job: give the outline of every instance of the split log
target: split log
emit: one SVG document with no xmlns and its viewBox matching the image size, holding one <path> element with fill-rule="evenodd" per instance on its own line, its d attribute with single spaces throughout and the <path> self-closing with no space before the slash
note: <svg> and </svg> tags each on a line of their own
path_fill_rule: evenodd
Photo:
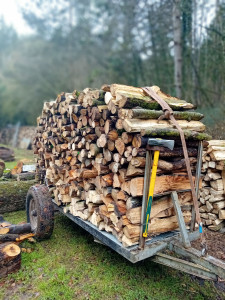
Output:
<svg viewBox="0 0 225 300">
<path fill-rule="evenodd" d="M 162 110 L 153 110 L 137 108 L 132 108 L 134 109 L 120 109 L 118 113 L 119 118 L 124 119 L 147 119 L 145 120 L 153 119 L 157 119 L 164 114 Z M 178 120 L 197 121 L 201 120 L 204 116 L 203 114 L 191 111 L 173 111 L 173 116 Z"/>
<path fill-rule="evenodd" d="M 140 132 L 144 130 L 149 132 L 152 130 L 161 130 L 165 131 L 174 127 L 175 126 L 168 121 L 164 120 L 159 121 L 155 120 L 150 120 L 130 119 L 125 119 L 123 122 L 123 128 L 128 132 Z M 178 123 L 181 128 L 187 130 L 191 130 L 199 132 L 203 132 L 205 129 L 205 125 L 202 123 L 198 121 L 191 121 L 189 122 L 185 120 L 177 120 Z"/>
<path fill-rule="evenodd" d="M 216 150 L 218 151 L 213 151 L 210 153 L 210 157 L 214 160 L 217 161 L 221 161 L 225 160 L 225 147 L 223 151 Z"/>
<path fill-rule="evenodd" d="M 171 175 L 166 175 L 158 176 L 157 175 L 155 184 L 154 193 L 155 195 L 163 193 L 168 191 L 187 190 L 191 188 L 189 180 L 187 175 L 177 175 L 177 174 L 173 176 Z M 143 194 L 144 178 L 142 177 L 136 177 L 131 180 L 130 185 L 130 193 L 133 197 L 142 196 Z M 195 177 L 193 177 L 193 182 L 195 179 Z M 200 182 L 200 189 L 201 187 L 201 180 Z"/>
<path fill-rule="evenodd" d="M 182 159 L 178 161 L 172 162 L 171 160 L 170 162 L 163 160 L 160 159 L 158 162 L 158 168 L 160 168 L 162 170 L 168 171 L 172 171 L 181 169 L 186 168 L 186 166 L 185 159 Z M 196 158 L 191 157 L 190 160 L 191 165 L 192 163 L 196 163 Z"/>
<path fill-rule="evenodd" d="M 140 88 L 138 88 L 122 85 L 112 84 L 110 90 L 113 97 L 116 97 L 116 100 L 120 108 L 124 107 L 125 108 L 131 108 L 139 106 L 140 107 L 148 109 L 160 109 L 161 107 L 156 101 L 145 95 L 144 91 Z M 160 97 L 161 97 L 168 103 L 171 108 L 179 110 L 186 109 L 190 109 L 194 108 L 193 104 L 187 102 L 174 97 L 172 97 L 161 92 L 159 88 L 157 87 L 152 87 Z"/>
<path fill-rule="evenodd" d="M 220 210 L 219 213 L 219 219 L 224 220 L 225 220 L 225 210 Z"/>
<path fill-rule="evenodd" d="M 219 179 L 215 181 L 210 181 L 210 183 L 211 187 L 218 191 L 223 191 L 224 189 L 223 183 L 222 179 Z"/>
<path fill-rule="evenodd" d="M 153 200 L 150 217 L 151 219 L 156 217 L 162 212 L 167 210 L 168 209 L 173 208 L 173 204 L 172 200 L 170 196 L 165 196 L 163 197 L 157 200 L 157 198 Z M 140 224 L 141 222 L 141 209 L 142 199 L 140 198 L 135 198 L 136 200 L 136 206 L 131 206 L 127 207 L 126 218 L 133 224 Z M 184 192 L 182 193 L 178 193 L 178 197 L 180 205 L 181 206 L 182 206 L 192 201 L 192 197 L 191 192 Z"/>
<path fill-rule="evenodd" d="M 176 129 L 170 129 L 172 128 L 164 129 L 157 129 L 151 128 L 153 129 L 146 129 L 141 132 L 141 133 L 143 136 L 145 135 L 153 137 L 157 137 L 157 136 L 170 138 L 179 137 L 180 137 L 179 131 Z M 185 139 L 190 139 L 202 141 L 200 140 L 210 140 L 211 136 L 206 133 L 202 132 L 198 132 L 184 129 L 183 131 L 184 133 Z"/>
<path fill-rule="evenodd" d="M 178 226 L 177 216 L 171 216 L 173 217 L 163 218 L 153 218 L 150 223 L 148 229 L 148 234 L 158 234 L 162 232 L 172 231 L 173 230 L 178 229 L 179 225 Z M 126 237 L 130 238 L 139 237 L 140 235 L 140 226 L 131 224 L 124 227 L 124 233 Z M 190 212 L 186 212 L 184 213 L 183 213 L 185 224 L 189 223 L 191 220 L 191 214 Z"/>
</svg>

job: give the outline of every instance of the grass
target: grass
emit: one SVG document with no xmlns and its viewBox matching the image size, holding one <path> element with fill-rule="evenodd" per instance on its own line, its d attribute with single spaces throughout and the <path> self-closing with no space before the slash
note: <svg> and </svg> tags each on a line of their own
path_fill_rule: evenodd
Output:
<svg viewBox="0 0 225 300">
<path fill-rule="evenodd" d="M 22 246 L 32 248 L 32 253 L 22 253 L 22 268 L 17 273 L 9 275 L 6 279 L 0 281 L 0 299 L 44 299 L 48 300 L 57 299 L 112 299 L 131 300 L 158 299 L 162 300 L 181 299 L 225 299 L 225 294 L 215 288 L 213 283 L 205 281 L 198 281 L 190 276 L 152 262 L 148 259 L 142 262 L 133 265 L 127 261 L 117 253 L 102 245 L 97 244 L 93 241 L 93 237 L 80 228 L 67 218 L 59 214 L 55 218 L 55 228 L 51 239 L 33 244 L 26 242 Z M 5 219 L 13 223 L 17 223 L 25 220 L 25 211 L 5 214 Z"/>
</svg>

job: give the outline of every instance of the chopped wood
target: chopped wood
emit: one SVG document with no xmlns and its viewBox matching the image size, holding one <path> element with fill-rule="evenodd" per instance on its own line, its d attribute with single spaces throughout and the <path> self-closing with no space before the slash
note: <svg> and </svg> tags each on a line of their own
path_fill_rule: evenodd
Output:
<svg viewBox="0 0 225 300">
<path fill-rule="evenodd" d="M 163 115 L 160 105 L 150 97 L 146 96 L 144 91 L 140 88 L 123 85 L 114 84 L 103 86 L 101 90 L 87 88 L 80 92 L 60 94 L 55 101 L 44 103 L 42 114 L 38 120 L 37 133 L 34 140 L 34 152 L 38 154 L 37 165 L 37 173 L 40 183 L 47 179 L 55 202 L 63 207 L 64 211 L 90 222 L 95 226 L 112 234 L 125 245 L 132 245 L 138 242 L 139 236 L 125 235 L 125 227 L 132 225 L 139 226 L 140 213 L 135 214 L 136 209 L 139 213 L 142 201 L 147 145 L 149 136 L 175 139 L 175 150 L 164 149 L 160 154 L 155 190 L 155 195 L 176 190 L 190 189 L 182 147 L 179 141 L 179 132 L 166 120 L 159 121 L 158 118 Z M 165 94 L 156 85 L 151 88 L 174 109 L 174 116 L 184 131 L 187 142 L 187 150 L 190 157 L 191 167 L 194 175 L 196 170 L 198 146 L 198 141 L 210 138 L 204 131 L 206 127 L 200 121 L 204 115 L 189 110 L 195 108 L 192 104 Z M 156 201 L 159 208 L 155 209 L 155 200 L 153 206 L 154 234 L 156 234 L 177 228 L 177 224 L 174 220 L 174 209 L 171 205 L 171 201 L 161 195 L 162 199 Z M 179 196 L 183 212 L 186 217 L 190 211 L 191 199 L 183 191 Z M 209 177 L 216 178 L 218 172 L 212 167 Z M 201 197 L 206 209 L 206 201 L 213 204 L 209 200 L 212 195 L 210 194 L 208 201 Z M 211 160 L 209 152 L 208 158 L 204 161 Z M 214 219 L 206 219 L 214 222 L 218 217 Z M 126 214 L 130 211 L 129 220 Z M 165 226 L 168 222 L 172 225 Z"/>
<path fill-rule="evenodd" d="M 225 226 L 224 221 L 225 196 L 224 192 L 225 190 L 225 176 L 224 163 L 223 159 L 225 152 L 225 141 L 219 140 L 210 140 L 204 149 L 203 156 L 203 162 L 204 160 L 202 171 L 204 174 L 203 182 L 204 188 L 200 192 L 200 205 L 204 204 L 200 208 L 204 213 L 203 217 L 209 217 L 204 223 L 210 229 L 215 231 L 219 230 Z"/>
<path fill-rule="evenodd" d="M 140 132 L 143 130 L 149 131 L 152 127 L 154 130 L 161 129 L 166 130 L 174 127 L 175 126 L 168 121 L 163 120 L 159 121 L 155 120 L 150 120 L 130 119 L 125 119 L 123 122 L 123 128 L 128 132 Z M 205 125 L 202 123 L 198 121 L 191 121 L 189 122 L 185 120 L 178 120 L 177 122 L 182 129 L 191 130 L 198 131 L 196 132 L 201 132 L 205 130 Z"/>
<path fill-rule="evenodd" d="M 15 272 L 19 270 L 21 265 L 21 252 L 19 246 L 18 246 L 15 244 L 10 242 L 6 242 L 8 243 L 0 244 L 0 278 L 5 277 L 9 274 Z"/>
<path fill-rule="evenodd" d="M 219 219 L 225 220 L 225 210 L 220 210 L 219 213 Z"/>
<path fill-rule="evenodd" d="M 175 176 L 169 175 L 164 175 L 162 176 L 157 176 L 156 179 L 154 190 L 154 194 L 160 194 L 168 191 L 185 190 L 186 190 L 190 189 L 190 184 L 187 174 L 186 176 L 182 175 L 173 175 Z M 142 196 L 143 194 L 144 178 L 142 177 L 137 177 L 131 180 L 130 190 L 130 194 L 133 196 L 131 197 Z M 192 180 L 195 180 L 194 176 Z M 201 181 L 200 183 L 200 188 L 201 186 Z"/>
</svg>

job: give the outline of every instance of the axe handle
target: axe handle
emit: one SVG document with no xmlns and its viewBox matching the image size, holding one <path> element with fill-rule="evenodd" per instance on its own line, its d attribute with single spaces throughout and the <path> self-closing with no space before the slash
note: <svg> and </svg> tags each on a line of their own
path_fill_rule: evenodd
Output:
<svg viewBox="0 0 225 300">
<path fill-rule="evenodd" d="M 147 207 L 146 212 L 146 216 L 144 225 L 143 230 L 143 237 L 147 237 L 148 231 L 148 227 L 150 216 L 152 203 L 154 191 L 156 176 L 158 163 L 159 157 L 159 152 L 158 150 L 154 152 L 154 156 L 152 170 L 150 180 L 149 192 L 148 197 Z"/>
</svg>

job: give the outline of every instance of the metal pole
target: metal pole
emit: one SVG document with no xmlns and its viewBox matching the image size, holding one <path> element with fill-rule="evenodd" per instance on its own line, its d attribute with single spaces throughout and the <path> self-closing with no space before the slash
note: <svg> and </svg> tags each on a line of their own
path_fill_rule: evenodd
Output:
<svg viewBox="0 0 225 300">
<path fill-rule="evenodd" d="M 191 247 L 190 241 L 188 235 L 186 228 L 185 222 L 184 219 L 179 202 L 177 192 L 176 193 L 175 191 L 171 193 L 171 196 L 175 210 L 176 213 L 179 226 L 182 240 L 184 247 L 187 248 Z"/>
<path fill-rule="evenodd" d="M 199 184 L 201 175 L 202 159 L 203 145 L 202 141 L 199 142 L 198 150 L 197 163 L 196 170 L 195 181 L 195 185 L 197 198 L 198 200 L 199 188 Z M 192 213 L 190 229 L 191 232 L 194 231 L 195 226 L 196 216 L 194 206 L 192 206 Z"/>
</svg>

